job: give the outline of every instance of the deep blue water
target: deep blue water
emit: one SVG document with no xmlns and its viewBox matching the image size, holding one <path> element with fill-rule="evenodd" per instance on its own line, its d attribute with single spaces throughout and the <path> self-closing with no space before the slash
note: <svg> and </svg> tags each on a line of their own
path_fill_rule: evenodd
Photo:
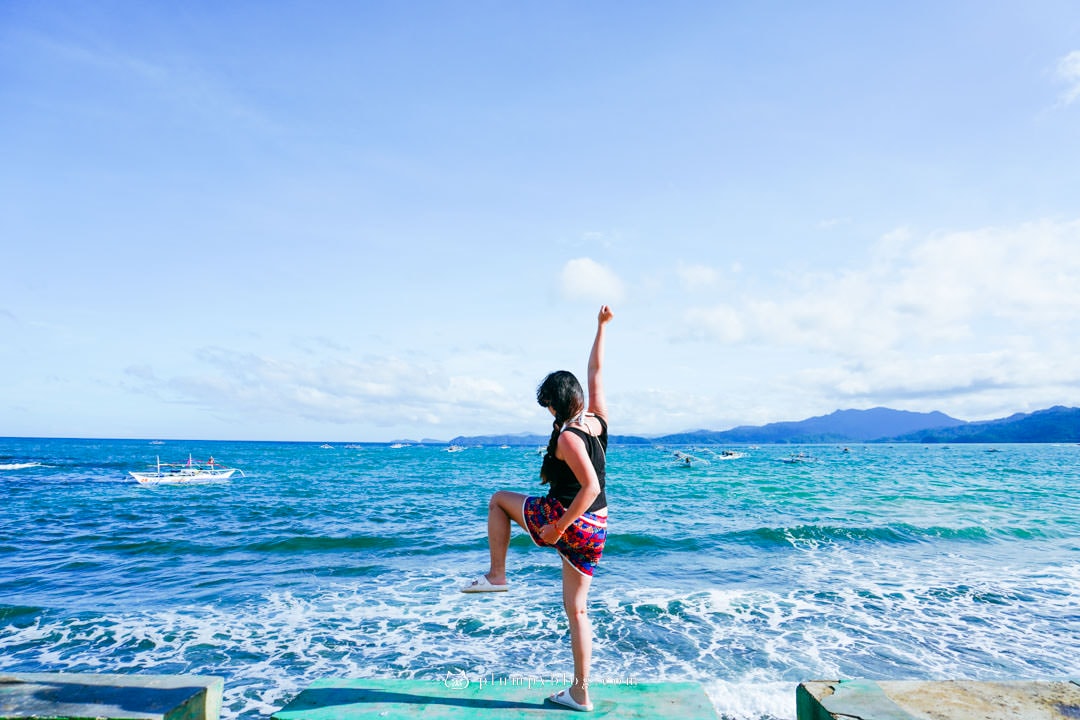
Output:
<svg viewBox="0 0 1080 720">
<path fill-rule="evenodd" d="M 443 677 L 548 678 L 570 674 L 573 664 L 559 595 L 559 559 L 516 532 L 509 554 L 513 591 L 493 596 L 462 596 L 456 588 L 486 565 L 486 497 L 499 488 L 539 494 L 537 448 L 474 448 L 451 454 L 442 446 L 321 448 L 317 444 L 0 439 L 0 669 L 7 671 L 157 672 L 224 675 L 226 717 L 263 718 L 317 677 Z M 794 684 L 818 678 L 1055 678 L 1080 675 L 1080 446 L 855 445 L 846 453 L 834 446 L 738 448 L 747 455 L 727 461 L 706 449 L 611 447 L 609 457 L 610 526 L 607 552 L 593 583 L 594 681 L 700 680 L 721 714 L 731 718 L 794 718 Z M 189 453 L 242 468 L 247 476 L 222 483 L 141 486 L 126 474 L 155 460 L 185 461 Z M 815 463 L 784 464 L 793 449 L 813 453 Z M 703 462 L 680 468 L 674 450 L 690 451 Z"/>
</svg>

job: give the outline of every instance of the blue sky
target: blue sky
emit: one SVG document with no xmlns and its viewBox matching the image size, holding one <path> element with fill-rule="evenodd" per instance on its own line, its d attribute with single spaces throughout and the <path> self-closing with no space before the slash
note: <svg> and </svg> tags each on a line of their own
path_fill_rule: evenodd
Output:
<svg viewBox="0 0 1080 720">
<path fill-rule="evenodd" d="M 752 3 L 7 2 L 0 11 L 0 435 L 345 441 L 546 430 L 549 419 L 533 400 L 535 386 L 550 369 L 583 371 L 599 304 L 612 304 L 607 381 L 614 432 L 649 434 L 770 422 L 877 405 L 982 419 L 1080 401 L 1080 10 L 1074 2 Z"/>
</svg>

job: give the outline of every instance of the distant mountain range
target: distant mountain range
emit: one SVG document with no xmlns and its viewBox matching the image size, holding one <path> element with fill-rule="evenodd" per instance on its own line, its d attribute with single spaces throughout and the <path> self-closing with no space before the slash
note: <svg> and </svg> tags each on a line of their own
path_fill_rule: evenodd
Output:
<svg viewBox="0 0 1080 720">
<path fill-rule="evenodd" d="M 892 438 L 895 442 L 938 443 L 1067 443 L 1080 442 L 1080 408 L 1056 406 L 1028 414 L 1015 414 L 1003 419 L 915 431 Z"/>
<path fill-rule="evenodd" d="M 839 410 L 832 413 L 795 422 L 780 422 L 759 426 L 742 426 L 724 431 L 700 430 L 654 437 L 612 435 L 611 442 L 619 444 L 670 444 L 687 445 L 766 443 L 811 444 L 877 442 L 932 443 L 1003 443 L 1080 442 L 1080 408 L 1055 407 L 1026 414 L 1015 414 L 1006 418 L 979 422 L 965 422 L 940 412 L 920 413 L 879 407 L 866 410 Z M 462 437 L 453 438 L 450 443 L 464 446 L 489 445 L 546 445 L 548 435 L 517 434 Z"/>
<path fill-rule="evenodd" d="M 742 426 L 720 432 L 703 430 L 664 436 L 663 443 L 815 443 L 866 442 L 939 428 L 948 428 L 964 425 L 964 422 L 939 412 L 919 413 L 879 407 L 867 410 L 839 410 L 827 415 L 794 422 L 778 422 L 756 427 Z"/>
</svg>

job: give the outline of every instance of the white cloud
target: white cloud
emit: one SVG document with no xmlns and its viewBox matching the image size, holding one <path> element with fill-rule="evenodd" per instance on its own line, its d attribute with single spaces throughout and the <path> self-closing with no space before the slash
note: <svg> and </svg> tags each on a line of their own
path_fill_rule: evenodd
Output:
<svg viewBox="0 0 1080 720">
<path fill-rule="evenodd" d="M 829 218 L 821 220 L 817 224 L 817 228 L 820 230 L 831 230 L 841 226 L 850 225 L 852 219 L 848 218 Z"/>
<path fill-rule="evenodd" d="M 1066 105 L 1070 104 L 1080 98 L 1080 50 L 1070 52 L 1059 61 L 1057 69 L 1058 75 L 1068 86 L 1061 96 L 1061 101 Z"/>
<path fill-rule="evenodd" d="M 1076 322 L 1080 309 L 1080 222 L 1063 223 L 1039 222 L 1012 228 L 993 228 L 936 235 L 912 241 L 897 233 L 886 236 L 866 266 L 798 279 L 800 286 L 795 292 L 779 291 L 774 296 L 750 298 L 739 308 L 720 307 L 720 316 L 736 315 L 742 319 L 746 338 L 778 345 L 793 345 L 858 357 L 905 348 L 929 347 L 944 342 L 985 342 L 1008 331 L 1023 334 L 1055 324 Z M 687 315 L 688 321 L 699 321 L 708 315 L 708 308 Z M 723 329 L 715 338 L 726 341 L 740 338 Z"/>
<path fill-rule="evenodd" d="M 897 354 L 879 358 L 872 362 L 846 363 L 831 367 L 807 369 L 796 374 L 795 379 L 802 387 L 816 391 L 839 406 L 880 404 L 917 410 L 939 409 L 965 419 L 986 419 L 1013 412 L 1044 408 L 1054 404 L 1073 404 L 1080 398 L 1080 371 L 1072 361 L 1069 353 L 1032 352 L 1015 347 L 983 352 L 954 353 L 919 356 Z"/>
<path fill-rule="evenodd" d="M 805 383 L 831 389 L 838 396 L 859 400 L 867 397 L 898 399 L 913 397 L 941 397 L 970 392 L 975 389 L 1003 388 L 1015 385 L 1022 380 L 1014 372 L 1024 358 L 1008 352 L 990 352 L 959 355 L 935 355 L 924 357 L 915 357 L 897 354 L 878 358 L 872 363 L 850 363 L 823 369 L 810 369 L 797 374 Z"/>
<path fill-rule="evenodd" d="M 361 361 L 331 358 L 316 362 L 288 360 L 207 347 L 198 353 L 206 371 L 172 378 L 160 378 L 147 366 L 129 368 L 127 374 L 136 391 L 171 401 L 201 406 L 215 414 L 245 417 L 290 417 L 327 424 L 401 429 L 409 432 L 441 426 L 454 434 L 461 429 L 527 421 L 530 416 L 523 408 L 532 408 L 519 397 L 512 397 L 498 380 L 484 375 L 447 371 L 443 362 L 411 361 L 393 356 L 367 358 Z"/>
<path fill-rule="evenodd" d="M 580 242 L 585 245 L 597 246 L 606 250 L 608 250 L 620 243 L 621 235 L 618 231 L 584 231 L 580 237 Z"/>
<path fill-rule="evenodd" d="M 683 286 L 686 290 L 693 291 L 714 286 L 718 281 L 718 274 L 716 270 L 708 266 L 697 264 L 688 264 L 680 263 L 676 271 Z"/>
<path fill-rule="evenodd" d="M 734 308 L 724 305 L 705 308 L 690 308 L 684 315 L 684 321 L 688 336 L 695 338 L 711 338 L 726 343 L 734 343 L 743 339 L 745 334 L 742 321 L 738 313 Z"/>
<path fill-rule="evenodd" d="M 569 300 L 587 300 L 615 304 L 623 298 L 623 283 L 611 269 L 589 258 L 579 258 L 567 262 L 560 273 L 560 287 L 563 298 Z"/>
<path fill-rule="evenodd" d="M 866 264 L 820 275 L 786 279 L 778 290 L 732 303 L 692 309 L 685 314 L 681 336 L 709 339 L 724 344 L 746 343 L 761 347 L 763 353 L 795 355 L 819 367 L 794 371 L 789 380 L 812 387 L 836 403 L 951 399 L 961 406 L 960 398 L 1013 397 L 1044 397 L 1053 402 L 1077 398 L 1080 378 L 1074 359 L 1080 352 L 1080 222 L 1045 222 L 916 237 L 903 230 L 883 237 Z"/>
</svg>

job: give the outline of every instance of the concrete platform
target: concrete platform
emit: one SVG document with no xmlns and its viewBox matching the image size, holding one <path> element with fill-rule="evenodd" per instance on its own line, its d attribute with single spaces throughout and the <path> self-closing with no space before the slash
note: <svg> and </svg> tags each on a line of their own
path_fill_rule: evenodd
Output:
<svg viewBox="0 0 1080 720">
<path fill-rule="evenodd" d="M 39 720 L 100 720 L 104 719 L 183 720 L 219 720 L 224 679 L 210 676 L 86 674 L 75 673 L 0 673 L 0 720 L 21 720 L 31 718 Z"/>
<path fill-rule="evenodd" d="M 356 679 L 316 681 L 285 707 L 273 714 L 273 720 L 350 720 L 369 717 L 390 720 L 457 720 L 480 718 L 495 720 L 521 720 L 558 717 L 620 718 L 628 720 L 666 718 L 677 720 L 716 720 L 716 713 L 702 687 L 696 683 L 619 683 L 595 684 L 589 689 L 595 711 L 586 715 L 545 701 L 547 696 L 564 688 L 566 684 L 505 680 L 493 682 L 448 678 L 444 681 Z"/>
<path fill-rule="evenodd" d="M 1000 682 L 956 681 L 887 681 L 851 680 L 847 681 L 813 681 L 800 684 L 796 691 L 797 719 L 802 720 L 1014 720 L 1080 720 L 1080 684 L 1076 681 L 1004 681 Z"/>
</svg>

